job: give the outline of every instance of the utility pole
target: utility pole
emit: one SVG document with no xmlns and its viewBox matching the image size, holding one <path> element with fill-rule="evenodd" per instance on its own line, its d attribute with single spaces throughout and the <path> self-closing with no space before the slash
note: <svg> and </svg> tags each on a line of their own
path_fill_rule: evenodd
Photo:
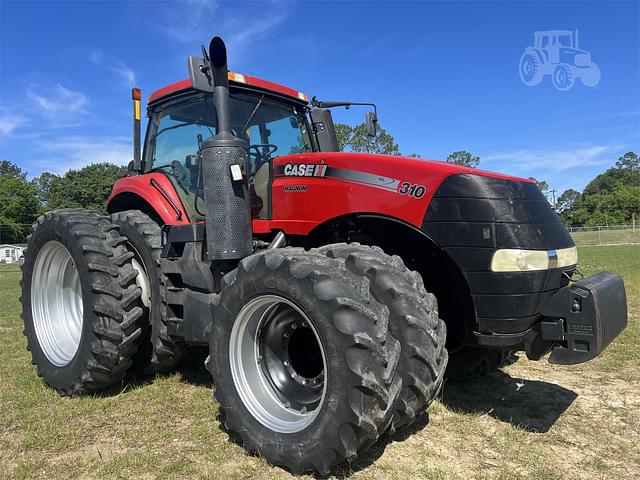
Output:
<svg viewBox="0 0 640 480">
<path fill-rule="evenodd" d="M 552 195 L 552 205 L 554 210 L 557 210 L 556 199 L 555 194 L 557 191 L 558 190 L 554 188 L 550 190 L 550 191 Z"/>
</svg>

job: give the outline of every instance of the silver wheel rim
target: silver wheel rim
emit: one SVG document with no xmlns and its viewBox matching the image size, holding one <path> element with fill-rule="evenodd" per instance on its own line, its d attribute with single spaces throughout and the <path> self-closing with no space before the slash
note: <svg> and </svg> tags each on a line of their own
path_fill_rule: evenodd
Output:
<svg viewBox="0 0 640 480">
<path fill-rule="evenodd" d="M 293 433 L 301 431 L 314 421 L 322 407 L 326 393 L 326 356 L 317 332 L 305 313 L 291 301 L 277 295 L 262 295 L 251 300 L 242 308 L 234 323 L 230 337 L 230 363 L 233 382 L 244 405 L 254 418 L 269 429 L 282 433 Z"/>
<path fill-rule="evenodd" d="M 127 244 L 134 253 L 134 256 L 131 261 L 133 269 L 139 274 L 136 277 L 136 284 L 141 290 L 141 299 L 144 306 L 150 309 L 151 303 L 151 291 L 149 278 L 140 256 L 136 249 L 131 244 Z"/>
<path fill-rule="evenodd" d="M 31 294 L 32 316 L 36 336 L 41 349 L 49 361 L 57 367 L 64 367 L 72 361 L 79 347 L 83 323 L 83 305 L 80 278 L 72 258 L 67 249 L 59 241 L 49 241 L 42 246 L 35 261 L 31 285 Z"/>
</svg>

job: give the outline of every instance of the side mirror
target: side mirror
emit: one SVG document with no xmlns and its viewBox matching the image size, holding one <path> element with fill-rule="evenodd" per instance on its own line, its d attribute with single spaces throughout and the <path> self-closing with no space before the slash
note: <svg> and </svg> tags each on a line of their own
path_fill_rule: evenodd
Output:
<svg viewBox="0 0 640 480">
<path fill-rule="evenodd" d="M 376 114 L 373 112 L 369 111 L 365 113 L 365 121 L 366 125 L 367 133 L 369 137 L 376 137 L 377 133 L 377 124 L 378 122 Z"/>
</svg>

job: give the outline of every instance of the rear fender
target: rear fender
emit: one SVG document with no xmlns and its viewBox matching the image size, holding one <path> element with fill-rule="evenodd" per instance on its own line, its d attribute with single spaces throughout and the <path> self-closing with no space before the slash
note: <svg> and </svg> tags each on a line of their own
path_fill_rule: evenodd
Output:
<svg viewBox="0 0 640 480">
<path fill-rule="evenodd" d="M 160 173 L 149 173 L 143 175 L 122 178 L 117 180 L 107 201 L 107 211 L 111 213 L 124 210 L 133 209 L 145 210 L 149 207 L 161 219 L 164 224 L 173 225 L 185 224 L 189 223 L 188 215 L 175 189 L 168 178 Z"/>
</svg>

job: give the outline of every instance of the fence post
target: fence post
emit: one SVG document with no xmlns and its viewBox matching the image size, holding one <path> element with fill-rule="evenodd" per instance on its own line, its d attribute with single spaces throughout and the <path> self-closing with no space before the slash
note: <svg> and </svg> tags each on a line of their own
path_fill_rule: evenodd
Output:
<svg viewBox="0 0 640 480">
<path fill-rule="evenodd" d="M 598 224 L 597 229 L 598 227 L 598 239 L 599 245 L 602 245 L 601 234 L 601 228 Z"/>
</svg>

